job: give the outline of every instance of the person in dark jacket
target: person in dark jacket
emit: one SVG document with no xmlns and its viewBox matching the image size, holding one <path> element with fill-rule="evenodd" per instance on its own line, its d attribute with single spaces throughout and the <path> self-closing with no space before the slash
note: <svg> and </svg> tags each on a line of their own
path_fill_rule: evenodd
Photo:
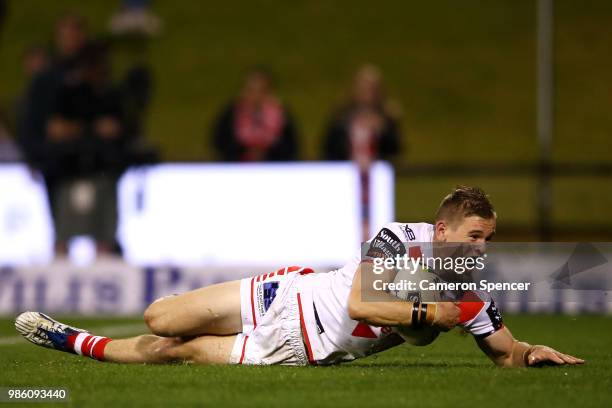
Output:
<svg viewBox="0 0 612 408">
<path fill-rule="evenodd" d="M 383 87 L 380 71 L 376 67 L 368 65 L 361 68 L 356 74 L 352 91 L 350 97 L 332 116 L 327 127 L 324 138 L 324 157 L 328 160 L 353 160 L 363 167 L 368 167 L 371 162 L 380 159 L 390 159 L 400 151 L 400 135 L 398 119 L 398 108 L 393 106 L 386 96 Z"/>
<path fill-rule="evenodd" d="M 58 178 L 54 195 L 56 200 L 55 211 L 56 246 L 58 253 L 65 253 L 68 240 L 79 235 L 91 235 L 96 242 L 98 254 L 112 252 L 116 225 L 116 201 L 115 182 L 128 163 L 129 155 L 127 148 L 130 135 L 125 132 L 123 109 L 120 90 L 111 82 L 106 47 L 103 43 L 91 43 L 83 49 L 78 60 L 74 77 L 60 88 L 46 127 L 47 164 Z"/>
<path fill-rule="evenodd" d="M 296 129 L 291 115 L 275 93 L 271 76 L 266 70 L 260 69 L 250 70 L 247 75 L 241 92 L 238 97 L 227 106 L 217 117 L 213 131 L 213 144 L 219 158 L 224 161 L 233 162 L 278 161 L 296 160 L 297 153 Z"/>
<path fill-rule="evenodd" d="M 30 164 L 42 170 L 49 184 L 53 184 L 55 179 L 52 169 L 48 169 L 46 131 L 47 122 L 53 112 L 60 91 L 66 82 L 70 82 L 75 74 L 76 67 L 79 56 L 87 41 L 88 31 L 84 19 L 75 15 L 65 15 L 57 21 L 54 33 L 54 52 L 50 63 L 47 68 L 36 74 L 29 85 L 23 99 L 18 120 L 18 135 L 20 143 Z"/>
</svg>

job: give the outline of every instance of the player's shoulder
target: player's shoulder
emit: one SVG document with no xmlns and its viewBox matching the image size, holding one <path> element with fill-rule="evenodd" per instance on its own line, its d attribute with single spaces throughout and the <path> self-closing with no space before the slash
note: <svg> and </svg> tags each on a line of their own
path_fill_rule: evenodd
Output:
<svg viewBox="0 0 612 408">
<path fill-rule="evenodd" d="M 433 226 L 426 223 L 407 223 L 391 222 L 381 227 L 374 236 L 369 240 L 366 255 L 373 258 L 386 258 L 405 255 L 411 246 L 411 242 L 418 243 L 431 242 L 433 234 Z"/>
<path fill-rule="evenodd" d="M 466 302 L 480 302 L 484 303 L 494 301 L 490 293 L 480 290 L 471 290 L 464 292 L 461 298 L 461 301 Z"/>
<path fill-rule="evenodd" d="M 434 226 L 431 224 L 423 222 L 419 223 L 412 223 L 392 222 L 384 225 L 378 232 L 378 234 L 392 232 L 399 241 L 404 242 L 428 242 L 432 240 Z"/>
</svg>

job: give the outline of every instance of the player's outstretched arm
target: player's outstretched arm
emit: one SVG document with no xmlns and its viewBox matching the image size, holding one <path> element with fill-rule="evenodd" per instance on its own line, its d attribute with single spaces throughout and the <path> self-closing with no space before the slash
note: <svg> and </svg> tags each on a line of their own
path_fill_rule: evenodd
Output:
<svg viewBox="0 0 612 408">
<path fill-rule="evenodd" d="M 350 318 L 373 326 L 402 326 L 411 327 L 413 314 L 413 302 L 398 301 L 386 292 L 372 289 L 372 285 L 364 281 L 363 276 L 375 276 L 372 272 L 372 263 L 362 262 L 359 266 L 355 274 L 349 297 L 348 308 Z M 456 303 L 449 302 L 430 303 L 426 323 L 442 331 L 447 331 L 459 324 L 460 310 Z"/>
<path fill-rule="evenodd" d="M 516 340 L 507 328 L 505 327 L 487 337 L 476 340 L 481 349 L 496 365 L 504 367 L 519 367 L 548 365 L 583 364 L 584 360 L 570 355 L 559 352 L 549 347 L 541 345 L 531 345 L 527 343 Z"/>
</svg>

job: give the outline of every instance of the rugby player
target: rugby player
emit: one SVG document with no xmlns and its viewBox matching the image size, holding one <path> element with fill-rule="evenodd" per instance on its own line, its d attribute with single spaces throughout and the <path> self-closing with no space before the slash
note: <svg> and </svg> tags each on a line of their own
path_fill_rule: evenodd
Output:
<svg viewBox="0 0 612 408">
<path fill-rule="evenodd" d="M 441 332 L 460 326 L 472 334 L 481 350 L 498 366 L 515 367 L 542 365 L 582 364 L 583 360 L 541 345 L 532 345 L 515 339 L 503 322 L 492 298 L 480 295 L 470 301 L 449 301 L 428 303 L 399 301 L 386 292 L 379 295 L 389 297 L 372 301 L 363 298 L 362 277 L 372 272 L 373 259 L 411 253 L 410 243 L 442 242 L 471 243 L 484 246 L 495 234 L 496 214 L 486 194 L 479 188 L 460 186 L 443 199 L 436 215 L 435 224 L 419 223 L 392 223 L 385 226 L 367 244 L 366 257 L 360 254 L 342 268 L 324 273 L 315 273 L 309 268 L 287 267 L 271 273 L 205 287 L 179 295 L 161 298 L 151 304 L 144 313 L 144 319 L 152 333 L 125 339 L 110 339 L 58 322 L 40 312 L 25 312 L 16 318 L 16 329 L 30 342 L 45 347 L 90 357 L 97 360 L 121 363 L 158 363 L 187 362 L 203 364 L 308 365 L 326 365 L 346 362 L 388 349 L 405 341 L 399 333 L 402 329 L 431 333 L 415 344 L 428 344 Z"/>
</svg>

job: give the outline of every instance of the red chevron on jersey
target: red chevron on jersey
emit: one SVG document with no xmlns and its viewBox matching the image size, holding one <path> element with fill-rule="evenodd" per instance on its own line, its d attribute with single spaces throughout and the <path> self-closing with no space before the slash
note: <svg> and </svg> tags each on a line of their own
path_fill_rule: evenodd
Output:
<svg viewBox="0 0 612 408">
<path fill-rule="evenodd" d="M 373 331 L 370 326 L 364 323 L 358 323 L 352 333 L 352 336 L 366 338 L 370 338 L 375 339 L 379 337 L 373 332 Z"/>
<path fill-rule="evenodd" d="M 479 314 L 483 307 L 485 303 L 474 293 L 470 291 L 465 294 L 459 304 L 460 312 L 460 324 L 465 323 L 475 318 Z"/>
<path fill-rule="evenodd" d="M 412 246 L 408 248 L 408 250 L 409 258 L 414 259 L 418 259 L 422 257 L 422 253 L 421 248 L 420 246 Z"/>
</svg>

